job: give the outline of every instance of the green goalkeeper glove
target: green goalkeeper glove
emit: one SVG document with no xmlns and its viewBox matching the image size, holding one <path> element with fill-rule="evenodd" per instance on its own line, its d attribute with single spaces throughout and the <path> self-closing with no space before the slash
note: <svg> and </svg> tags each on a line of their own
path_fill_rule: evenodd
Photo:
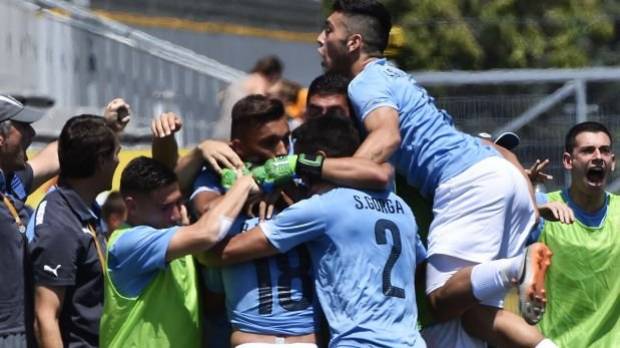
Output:
<svg viewBox="0 0 620 348">
<path fill-rule="evenodd" d="M 263 190 L 269 192 L 275 187 L 287 182 L 300 175 L 311 178 L 320 178 L 321 174 L 324 157 L 319 155 L 311 156 L 303 154 L 293 155 L 277 157 L 269 160 L 262 166 L 252 169 L 252 174 L 256 180 L 261 186 Z"/>
<path fill-rule="evenodd" d="M 318 179 L 322 177 L 322 169 L 325 158 L 321 155 L 316 154 L 316 155 L 299 154 L 296 165 L 296 175 L 306 177 L 312 179 Z"/>
<path fill-rule="evenodd" d="M 238 178 L 237 177 L 237 171 L 233 169 L 228 168 L 224 168 L 221 173 L 221 176 L 220 181 L 221 185 L 225 190 L 229 190 L 234 184 Z M 242 172 L 245 175 L 249 174 L 250 172 L 248 168 L 247 164 L 243 167 Z"/>
<path fill-rule="evenodd" d="M 256 167 L 251 170 L 251 172 L 256 181 L 264 191 L 268 192 L 272 191 L 275 186 L 278 186 L 290 181 L 294 178 L 297 160 L 297 156 L 280 156 L 268 160 L 261 166 Z"/>
<path fill-rule="evenodd" d="M 301 175 L 313 178 L 320 178 L 324 157 L 319 155 L 313 156 L 302 154 L 296 155 L 282 156 L 267 160 L 262 166 L 255 167 L 250 170 L 245 167 L 243 171 L 244 174 L 251 173 L 254 178 L 264 191 L 269 192 L 275 187 L 288 182 L 298 175 Z M 225 189 L 229 189 L 237 179 L 237 175 L 235 171 L 230 169 L 223 169 L 221 176 L 221 181 L 222 185 Z"/>
</svg>

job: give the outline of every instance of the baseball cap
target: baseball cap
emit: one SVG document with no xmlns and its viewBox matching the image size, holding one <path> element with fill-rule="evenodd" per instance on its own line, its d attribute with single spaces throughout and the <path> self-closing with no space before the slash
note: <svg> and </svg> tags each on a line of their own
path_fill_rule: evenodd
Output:
<svg viewBox="0 0 620 348">
<path fill-rule="evenodd" d="M 496 144 L 501 146 L 509 150 L 512 150 L 519 145 L 520 141 L 520 138 L 516 133 L 507 131 L 509 132 L 503 132 L 499 134 L 496 136 L 494 141 Z"/>
<path fill-rule="evenodd" d="M 35 112 L 24 112 L 25 108 L 23 104 L 14 98 L 8 95 L 0 94 L 0 122 L 7 120 L 12 120 L 20 122 L 28 123 L 32 123 L 42 118 L 43 113 Z"/>
<path fill-rule="evenodd" d="M 505 131 L 500 133 L 495 137 L 488 133 L 484 132 L 478 134 L 479 137 L 487 140 L 492 141 L 496 144 L 505 148 L 509 150 L 512 150 L 519 145 L 520 141 L 520 137 L 514 132 Z"/>
</svg>

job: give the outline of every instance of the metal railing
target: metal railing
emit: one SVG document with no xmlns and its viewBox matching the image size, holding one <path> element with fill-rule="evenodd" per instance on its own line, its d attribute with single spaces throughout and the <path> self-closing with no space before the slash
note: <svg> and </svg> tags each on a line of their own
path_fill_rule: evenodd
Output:
<svg viewBox="0 0 620 348">
<path fill-rule="evenodd" d="M 212 131 L 218 116 L 217 94 L 232 81 L 241 77 L 244 73 L 184 48 L 156 38 L 124 25 L 96 16 L 89 11 L 62 1 L 52 0 L 23 1 L 19 0 L 0 0 L 0 47 L 3 53 L 0 57 L 0 91 L 47 95 L 55 99 L 58 108 L 36 126 L 42 134 L 58 133 L 64 119 L 82 110 L 99 110 L 108 101 L 117 96 L 125 97 L 131 105 L 135 116 L 128 133 L 145 134 L 152 117 L 160 111 L 175 111 L 182 114 L 186 125 L 178 140 L 183 145 L 193 144 L 207 137 L 220 137 Z"/>
<path fill-rule="evenodd" d="M 524 164 L 531 164 L 538 158 L 548 158 L 552 161 L 548 169 L 554 176 L 554 180 L 546 185 L 546 190 L 553 190 L 568 185 L 570 181 L 569 173 L 564 170 L 560 161 L 563 150 L 564 137 L 569 128 L 575 124 L 589 120 L 594 120 L 605 124 L 616 137 L 620 136 L 620 112 L 615 102 L 617 98 L 601 101 L 598 95 L 601 85 L 607 84 L 607 90 L 613 90 L 616 83 L 620 82 L 620 68 L 612 67 L 599 67 L 579 69 L 543 69 L 497 70 L 478 72 L 455 71 L 449 72 L 411 72 L 417 82 L 427 87 L 467 86 L 470 92 L 476 88 L 483 89 L 488 93 L 490 87 L 521 86 L 548 86 L 560 85 L 547 94 L 534 93 L 529 95 L 509 95 L 501 93 L 497 95 L 468 95 L 463 97 L 441 96 L 437 98 L 437 103 L 455 117 L 456 124 L 467 132 L 475 134 L 482 131 L 497 133 L 504 131 L 514 131 L 521 135 L 521 145 L 515 150 Z M 620 175 L 614 173 L 608 189 L 613 192 L 620 192 Z M 597 84 L 597 90 L 588 91 L 587 86 Z M 617 153 L 619 149 L 617 142 L 614 146 Z"/>
</svg>

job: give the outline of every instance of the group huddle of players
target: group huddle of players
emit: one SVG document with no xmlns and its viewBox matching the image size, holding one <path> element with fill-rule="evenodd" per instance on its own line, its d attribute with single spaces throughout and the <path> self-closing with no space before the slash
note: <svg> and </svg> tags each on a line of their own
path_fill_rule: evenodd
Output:
<svg viewBox="0 0 620 348">
<path fill-rule="evenodd" d="M 356 124 L 337 112 L 311 119 L 293 132 L 290 147 L 288 127 L 275 101 L 259 96 L 249 96 L 236 103 L 232 113 L 231 145 L 239 158 L 229 162 L 242 163 L 220 173 L 206 166 L 196 179 L 191 200 L 198 215 L 209 211 L 241 175 L 251 175 L 263 190 L 274 194 L 268 220 L 241 215 L 233 222 L 228 237 L 205 259 L 207 286 L 212 292 L 224 293 L 232 331 L 231 342 L 235 346 L 270 343 L 316 344 L 319 331 L 318 317 L 324 316 L 329 327 L 329 345 L 336 347 L 380 346 L 385 347 L 464 347 L 485 345 L 555 346 L 533 327 L 544 311 L 544 274 L 552 253 L 542 244 L 532 244 L 526 254 L 526 241 L 538 217 L 530 184 L 513 154 L 482 140 L 456 130 L 449 115 L 435 107 L 433 100 L 411 77 L 382 58 L 391 26 L 389 13 L 376 1 L 337 1 L 317 41 L 325 70 L 353 77 L 347 89 L 352 110 L 363 129 L 363 142 Z M 388 163 L 427 199 L 432 200 L 433 217 L 426 247 L 423 246 L 410 207 L 392 191 L 392 168 Z M 417 328 L 418 312 L 415 295 L 415 269 L 424 261 L 427 265 L 424 286 L 436 323 L 419 332 Z M 500 309 L 508 289 L 519 286 L 523 318 Z"/>
</svg>

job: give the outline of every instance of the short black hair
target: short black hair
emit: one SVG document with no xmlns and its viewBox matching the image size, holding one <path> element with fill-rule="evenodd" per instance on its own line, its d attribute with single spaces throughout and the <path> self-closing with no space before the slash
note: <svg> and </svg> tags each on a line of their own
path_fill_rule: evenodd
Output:
<svg viewBox="0 0 620 348">
<path fill-rule="evenodd" d="M 610 139 L 610 145 L 613 145 L 613 139 L 611 134 L 607 128 L 602 124 L 597 122 L 591 121 L 587 121 L 574 125 L 568 132 L 565 138 L 565 151 L 571 154 L 574 149 L 576 141 L 576 137 L 580 134 L 586 132 L 598 133 L 599 132 L 605 133 Z"/>
<path fill-rule="evenodd" d="M 267 97 L 263 95 L 249 95 L 236 102 L 232 109 L 231 134 L 231 139 L 242 139 L 249 130 L 256 129 L 269 122 L 285 117 L 285 111 L 282 102 L 276 99 Z"/>
<path fill-rule="evenodd" d="M 335 73 L 326 73 L 319 76 L 312 81 L 308 89 L 307 102 L 308 104 L 311 97 L 315 95 L 342 95 L 347 97 L 347 90 L 350 79 L 346 76 L 341 74 Z"/>
<path fill-rule="evenodd" d="M 173 170 L 157 160 L 144 156 L 140 156 L 130 161 L 122 173 L 120 184 L 120 192 L 124 197 L 133 194 L 144 194 L 148 195 L 156 190 L 167 186 L 177 182 L 177 177 Z"/>
<path fill-rule="evenodd" d="M 71 118 L 66 122 L 61 132 L 58 142 L 58 155 L 60 166 L 60 178 L 86 178 L 94 175 L 97 169 L 99 159 L 113 156 L 118 144 L 118 140 L 116 134 L 107 126 L 103 117 L 94 115 L 82 114 Z"/>
<path fill-rule="evenodd" d="M 114 213 L 123 213 L 126 211 L 126 207 L 122 198 L 122 195 L 117 191 L 111 191 L 106 198 L 106 199 L 101 208 L 102 217 L 107 218 Z"/>
<path fill-rule="evenodd" d="M 342 13 L 348 20 L 347 22 L 349 33 L 362 35 L 366 54 L 382 54 L 388 45 L 389 35 L 392 25 L 391 17 L 388 11 L 383 4 L 375 0 L 336 0 L 333 4 L 332 11 Z"/>
<path fill-rule="evenodd" d="M 266 76 L 270 76 L 281 75 L 283 71 L 283 65 L 281 61 L 277 56 L 273 55 L 269 55 L 262 58 L 257 61 L 251 71 L 253 73 L 259 73 Z"/>
<path fill-rule="evenodd" d="M 324 116 L 310 119 L 293 131 L 293 138 L 295 138 L 295 153 L 315 154 L 320 151 L 325 153 L 329 157 L 348 157 L 353 156 L 360 144 L 360 138 L 358 132 L 351 119 L 337 110 L 332 110 Z"/>
</svg>

